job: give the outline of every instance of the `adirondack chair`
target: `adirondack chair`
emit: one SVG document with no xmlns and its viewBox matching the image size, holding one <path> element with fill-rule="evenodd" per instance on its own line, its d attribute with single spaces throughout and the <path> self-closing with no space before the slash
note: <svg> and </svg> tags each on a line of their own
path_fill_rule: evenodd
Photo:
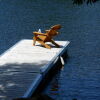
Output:
<svg viewBox="0 0 100 100">
<path fill-rule="evenodd" d="M 46 43 L 46 42 L 50 42 L 56 46 L 56 47 L 60 47 L 60 45 L 56 43 L 53 39 L 53 37 L 57 35 L 58 33 L 58 31 L 61 27 L 61 25 L 54 25 L 54 26 L 49 29 L 50 30 L 44 30 L 47 32 L 43 33 L 37 32 L 33 32 L 34 35 L 33 40 L 33 45 L 35 45 L 36 41 L 38 42 L 43 46 L 49 49 L 51 49 L 51 46 L 47 44 Z"/>
</svg>

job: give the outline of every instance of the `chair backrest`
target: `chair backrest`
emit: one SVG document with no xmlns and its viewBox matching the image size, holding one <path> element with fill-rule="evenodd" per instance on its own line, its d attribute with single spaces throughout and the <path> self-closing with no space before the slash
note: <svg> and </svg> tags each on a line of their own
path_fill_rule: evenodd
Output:
<svg viewBox="0 0 100 100">
<path fill-rule="evenodd" d="M 59 25 L 56 25 L 52 26 L 49 32 L 48 31 L 48 35 L 52 37 L 53 36 L 57 35 L 59 33 L 57 32 L 61 27 L 61 25 L 57 24 Z"/>
<path fill-rule="evenodd" d="M 59 24 L 57 25 L 55 25 L 50 28 L 56 30 L 57 30 L 61 28 L 61 25 Z"/>
</svg>

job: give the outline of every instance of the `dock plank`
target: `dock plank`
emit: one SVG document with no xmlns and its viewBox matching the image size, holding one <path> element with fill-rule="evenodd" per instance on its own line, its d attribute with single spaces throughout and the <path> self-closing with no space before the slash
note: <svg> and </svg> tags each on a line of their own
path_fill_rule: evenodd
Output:
<svg viewBox="0 0 100 100">
<path fill-rule="evenodd" d="M 22 97 L 25 91 L 27 91 L 27 90 L 31 84 L 31 83 L 38 75 L 38 73 L 33 73 L 19 72 L 11 72 L 5 71 L 7 72 L 2 72 L 0 75 L 0 100 L 12 100 L 14 98 Z"/>
<path fill-rule="evenodd" d="M 46 71 L 47 68 L 48 70 L 48 66 L 62 51 L 63 53 L 64 48 L 66 48 L 69 43 L 69 41 L 55 41 L 62 46 L 60 47 L 62 48 L 55 48 L 52 44 L 52 48 L 50 49 L 45 48 L 40 45 L 41 44 L 36 43 L 36 46 L 32 46 L 32 40 L 25 39 L 20 41 L 19 42 L 5 52 L 1 55 L 0 56 L 0 100 L 10 100 L 14 98 L 23 96 L 28 93 L 32 89 L 28 89 L 30 88 L 34 85 L 32 84 L 36 85 L 36 80 L 39 76 L 41 79 L 41 73 L 41 69 L 45 69 L 46 70 L 42 70 L 43 71 L 42 73 Z"/>
</svg>

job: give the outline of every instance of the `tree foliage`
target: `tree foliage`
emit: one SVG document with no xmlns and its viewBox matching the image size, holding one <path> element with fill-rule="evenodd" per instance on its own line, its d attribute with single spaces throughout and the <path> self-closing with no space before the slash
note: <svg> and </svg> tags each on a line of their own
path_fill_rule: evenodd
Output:
<svg viewBox="0 0 100 100">
<path fill-rule="evenodd" d="M 99 0 L 73 0 L 73 4 L 78 4 L 79 5 L 84 3 L 91 4 L 96 2 L 97 1 Z"/>
</svg>

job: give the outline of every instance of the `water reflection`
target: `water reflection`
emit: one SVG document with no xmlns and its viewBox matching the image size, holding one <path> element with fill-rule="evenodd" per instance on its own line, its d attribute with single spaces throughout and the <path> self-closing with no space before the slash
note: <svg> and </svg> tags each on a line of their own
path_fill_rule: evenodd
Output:
<svg viewBox="0 0 100 100">
<path fill-rule="evenodd" d="M 59 82 L 60 74 L 60 70 L 53 78 L 51 82 L 49 84 L 44 91 L 44 93 L 45 93 L 54 99 L 54 100 L 58 98 L 57 97 L 59 96 L 59 87 L 60 89 L 59 84 L 60 86 Z"/>
</svg>

